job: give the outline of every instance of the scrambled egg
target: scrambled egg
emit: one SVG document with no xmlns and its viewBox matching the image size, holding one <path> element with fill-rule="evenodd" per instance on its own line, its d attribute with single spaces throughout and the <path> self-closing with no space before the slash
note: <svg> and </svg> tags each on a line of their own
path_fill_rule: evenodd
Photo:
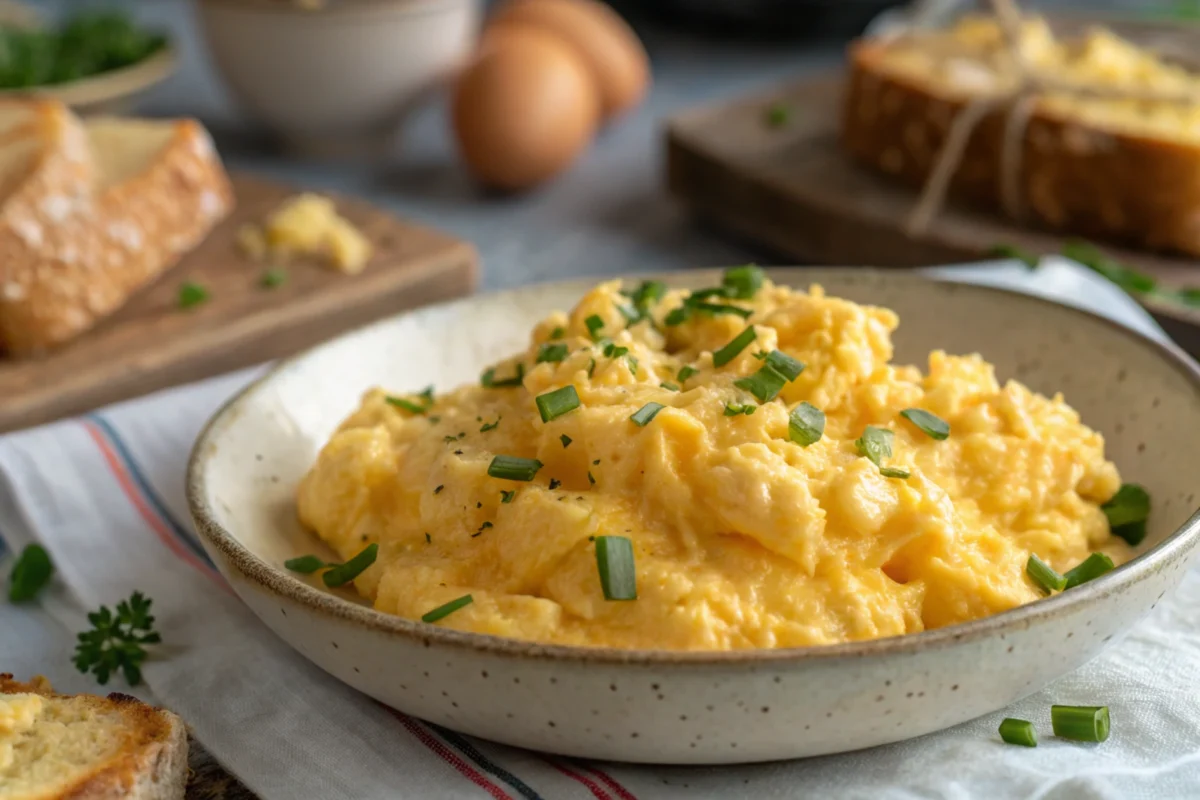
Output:
<svg viewBox="0 0 1200 800">
<path fill-rule="evenodd" d="M 1104 456 L 1104 443 L 1059 396 L 1046 399 L 1016 382 L 998 383 L 993 368 L 978 355 L 930 354 L 927 371 L 891 363 L 895 313 L 826 296 L 819 286 L 802 293 L 764 281 L 746 298 L 644 289 L 631 300 L 616 281 L 593 288 L 570 314 L 555 313 L 535 326 L 528 349 L 485 373 L 485 382 L 438 395 L 396 397 L 373 389 L 327 444 L 298 491 L 299 518 L 348 560 L 370 543 L 379 543 L 379 559 L 356 580 L 356 588 L 383 611 L 415 619 L 467 593 L 474 601 L 439 620 L 440 625 L 487 634 L 572 645 L 713 650 L 819 645 L 911 633 L 987 616 L 1042 597 L 1024 569 L 1032 552 L 1062 573 L 1099 549 L 1120 562 L 1130 556 L 1100 508 L 1121 486 L 1117 470 Z M 595 536 L 631 539 L 636 569 L 636 601 L 606 601 L 597 565 Z M 765 403 L 734 382 L 758 373 L 775 350 L 803 363 L 805 369 Z M 807 446 L 793 440 L 788 414 L 803 402 L 825 412 L 823 436 Z M 530 482 L 489 477 L 489 465 L 497 454 L 539 460 L 542 465 Z M 534 398 L 569 385 L 575 387 L 581 406 L 545 423 Z M 857 443 L 869 425 L 892 431 L 890 455 L 866 457 Z M 949 438 L 934 439 L 899 412 L 923 408 L 950 425 Z M 644 427 L 630 419 L 650 402 L 664 406 Z M 749 327 L 756 338 L 737 353 L 726 347 Z"/>
</svg>

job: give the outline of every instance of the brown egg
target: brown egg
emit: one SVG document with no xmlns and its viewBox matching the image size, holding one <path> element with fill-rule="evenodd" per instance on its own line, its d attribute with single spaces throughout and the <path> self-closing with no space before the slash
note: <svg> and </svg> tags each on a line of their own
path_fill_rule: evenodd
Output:
<svg viewBox="0 0 1200 800">
<path fill-rule="evenodd" d="M 499 188 L 513 190 L 528 188 L 562 171 L 587 147 L 598 125 L 600 107 L 594 83 L 581 57 L 566 43 L 554 35 L 530 26 L 506 25 L 487 36 L 477 58 L 461 75 L 455 88 L 452 104 L 453 126 L 462 155 L 471 171 L 481 182 Z"/>
<path fill-rule="evenodd" d="M 597 0 L 509 0 L 498 8 L 493 17 L 494 23 L 518 22 L 543 28 L 554 32 L 575 47 L 584 59 L 598 86 L 605 121 L 639 104 L 650 84 L 649 58 L 639 39 L 626 22 L 607 5 Z"/>
</svg>

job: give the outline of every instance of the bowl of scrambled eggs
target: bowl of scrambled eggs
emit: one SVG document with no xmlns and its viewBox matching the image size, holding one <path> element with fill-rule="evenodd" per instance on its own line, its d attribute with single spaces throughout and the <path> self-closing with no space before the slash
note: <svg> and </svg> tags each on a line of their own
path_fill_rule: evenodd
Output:
<svg viewBox="0 0 1200 800">
<path fill-rule="evenodd" d="M 423 309 L 352 333 L 279 366 L 220 411 L 196 444 L 188 493 L 206 547 L 241 597 L 286 641 L 340 679 L 393 707 L 462 731 L 525 747 L 594 758 L 681 763 L 753 761 L 843 751 L 924 734 L 1003 707 L 1093 657 L 1175 585 L 1197 543 L 1194 490 L 1178 454 L 1200 447 L 1200 376 L 1181 354 L 1098 317 L 1023 295 L 904 274 L 849 270 L 740 269 L 663 278 L 540 286 Z"/>
</svg>

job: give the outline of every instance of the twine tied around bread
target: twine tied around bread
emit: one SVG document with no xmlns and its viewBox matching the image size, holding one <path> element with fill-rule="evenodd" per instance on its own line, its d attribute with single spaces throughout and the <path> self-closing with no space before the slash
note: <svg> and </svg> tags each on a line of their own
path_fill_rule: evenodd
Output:
<svg viewBox="0 0 1200 800">
<path fill-rule="evenodd" d="M 1016 86 L 1003 94 L 975 98 L 956 114 L 945 141 L 923 186 L 919 199 L 906 224 L 909 235 L 923 234 L 944 205 L 951 182 L 963 159 L 972 135 L 981 122 L 994 111 L 1006 112 L 1000 154 L 1000 200 L 1005 213 L 1020 222 L 1026 217 L 1020 181 L 1023 140 L 1039 98 L 1044 94 L 1055 92 L 1082 98 L 1189 104 L 1200 104 L 1200 92 L 1160 92 L 1143 89 L 1101 86 L 1062 80 L 1038 71 L 1026 60 L 1022 45 L 1022 14 L 1016 0 L 989 0 L 1002 34 L 1007 55 L 1011 60 L 1016 76 Z"/>
</svg>

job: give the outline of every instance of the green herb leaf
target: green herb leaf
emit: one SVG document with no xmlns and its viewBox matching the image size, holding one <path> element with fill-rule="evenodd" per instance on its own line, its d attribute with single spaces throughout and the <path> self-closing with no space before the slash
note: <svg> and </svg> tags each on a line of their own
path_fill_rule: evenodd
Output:
<svg viewBox="0 0 1200 800">
<path fill-rule="evenodd" d="M 859 455 L 867 458 L 877 466 L 882 466 L 882 460 L 892 456 L 892 443 L 895 433 L 889 429 L 873 426 L 867 426 L 859 439 L 854 442 Z"/>
<path fill-rule="evenodd" d="M 378 552 L 378 544 L 372 543 L 351 559 L 343 564 L 334 566 L 322 575 L 323 581 L 327 587 L 334 588 L 342 586 L 352 581 L 375 562 Z"/>
<path fill-rule="evenodd" d="M 730 403 L 726 403 L 724 409 L 724 416 L 729 417 L 741 415 L 749 416 L 754 414 L 757 406 L 751 403 L 740 404 Z"/>
<path fill-rule="evenodd" d="M 680 386 L 671 382 L 665 381 L 660 383 L 660 387 L 668 390 L 674 392 L 680 392 Z"/>
<path fill-rule="evenodd" d="M 1062 255 L 1075 261 L 1105 277 L 1126 291 L 1135 294 L 1144 294 L 1156 291 L 1157 281 L 1152 277 L 1128 268 L 1108 256 L 1092 244 L 1080 241 L 1071 241 L 1063 246 Z"/>
<path fill-rule="evenodd" d="M 1098 552 L 1093 552 L 1085 560 L 1065 574 L 1066 584 L 1066 590 L 1095 579 L 1114 569 L 1114 563 L 1108 555 Z"/>
<path fill-rule="evenodd" d="M 901 468 L 891 467 L 880 467 L 880 474 L 887 478 L 902 479 L 906 480 L 910 477 L 910 473 L 908 471 Z"/>
<path fill-rule="evenodd" d="M 644 427 L 665 407 L 661 404 L 653 402 L 649 402 L 643 406 L 630 417 L 633 422 L 640 427 Z"/>
<path fill-rule="evenodd" d="M 826 421 L 824 412 L 806 402 L 802 402 L 792 410 L 789 416 L 789 440 L 803 447 L 807 447 L 817 442 L 822 438 Z"/>
<path fill-rule="evenodd" d="M 794 381 L 805 369 L 805 364 L 778 350 L 774 350 L 764 356 L 765 364 L 785 377 L 789 382 Z"/>
<path fill-rule="evenodd" d="M 1029 747 L 1037 747 L 1036 733 L 1031 722 L 1014 718 L 1005 718 L 999 726 L 999 734 L 1005 743 Z"/>
<path fill-rule="evenodd" d="M 713 353 L 713 363 L 715 367 L 721 367 L 733 360 L 737 355 L 756 339 L 755 328 L 751 325 L 723 347 Z"/>
<path fill-rule="evenodd" d="M 1065 590 L 1067 583 L 1067 578 L 1057 572 L 1035 554 L 1031 554 L 1026 567 L 1026 572 L 1033 581 L 1047 593 Z"/>
<path fill-rule="evenodd" d="M 603 329 L 605 324 L 603 320 L 599 315 L 593 314 L 585 319 L 585 325 L 587 328 L 592 339 L 595 340 L 599 331 Z"/>
<path fill-rule="evenodd" d="M 596 366 L 596 361 L 593 357 L 589 360 L 589 364 L 587 368 L 587 374 L 590 380 L 593 377 Z"/>
<path fill-rule="evenodd" d="M 1128 483 L 1122 485 L 1114 496 L 1101 506 L 1108 520 L 1111 529 L 1115 535 L 1118 529 L 1134 524 L 1146 522 L 1149 516 L 1151 501 L 1148 493 L 1145 488 L 1137 484 Z"/>
<path fill-rule="evenodd" d="M 284 562 L 285 568 L 291 571 L 303 574 L 310 574 L 318 570 L 332 565 L 328 564 L 318 557 L 312 554 L 290 559 Z"/>
<path fill-rule="evenodd" d="M 901 416 L 908 420 L 921 431 L 935 440 L 946 440 L 951 432 L 949 424 L 932 413 L 922 409 L 914 408 L 909 408 L 900 412 Z"/>
<path fill-rule="evenodd" d="M 1088 707 L 1052 705 L 1051 710 L 1052 725 L 1055 735 L 1061 738 L 1077 741 L 1090 742 L 1103 742 L 1109 737 L 1111 725 L 1108 706 Z"/>
<path fill-rule="evenodd" d="M 569 384 L 559 389 L 539 395 L 534 399 L 543 422 L 549 422 L 570 412 L 580 407 L 581 402 L 574 385 Z"/>
<path fill-rule="evenodd" d="M 260 282 L 263 288 L 276 288 L 287 282 L 288 274 L 286 270 L 278 267 L 267 270 L 263 274 Z"/>
<path fill-rule="evenodd" d="M 715 316 L 724 314 L 735 315 L 745 319 L 752 315 L 752 310 L 733 305 L 719 304 L 704 302 L 696 302 L 689 305 L 693 311 Z"/>
<path fill-rule="evenodd" d="M 434 404 L 433 396 L 434 386 L 429 386 L 421 392 L 416 395 L 421 402 L 416 402 L 402 398 L 393 396 L 389 396 L 385 397 L 385 403 L 419 415 L 425 414 Z"/>
<path fill-rule="evenodd" d="M 486 370 L 481 377 L 481 385 L 486 388 L 504 388 L 519 387 L 523 385 L 524 373 L 524 363 L 518 362 L 515 369 L 515 376 L 501 380 L 496 380 L 494 368 Z"/>
<path fill-rule="evenodd" d="M 484 432 L 488 432 L 497 428 L 502 418 L 498 416 L 495 422 L 490 423 L 486 423 L 479 429 L 481 433 Z"/>
<path fill-rule="evenodd" d="M 627 347 L 618 346 L 612 342 L 608 342 L 603 349 L 603 355 L 610 358 L 617 358 L 626 355 L 629 351 Z"/>
<path fill-rule="evenodd" d="M 597 564 L 603 594 L 606 600 L 620 601 L 637 599 L 635 562 L 631 540 L 621 536 L 598 536 L 594 541 Z"/>
<path fill-rule="evenodd" d="M 549 339 L 553 340 L 562 339 L 565 335 L 565 329 L 561 326 L 557 326 L 550 332 Z"/>
<path fill-rule="evenodd" d="M 791 111 L 790 107 L 782 103 L 775 103 L 768 107 L 765 112 L 764 117 L 765 124 L 771 128 L 781 128 L 787 125 L 791 118 Z"/>
<path fill-rule="evenodd" d="M 698 373 L 697 369 L 691 366 L 685 365 L 678 371 L 676 378 L 681 384 L 687 381 L 689 378 Z"/>
<path fill-rule="evenodd" d="M 686 303 L 672 310 L 667 315 L 664 320 L 664 324 L 668 326 L 675 326 L 685 323 L 691 316 L 691 309 Z"/>
<path fill-rule="evenodd" d="M 755 265 L 750 264 L 730 269 L 724 273 L 722 281 L 723 285 L 728 291 L 728 296 L 737 299 L 749 300 L 753 298 L 761 288 L 765 277 L 764 271 Z"/>
<path fill-rule="evenodd" d="M 569 350 L 568 346 L 564 343 L 544 343 L 540 346 L 535 363 L 558 363 L 563 361 L 567 357 Z"/>
<path fill-rule="evenodd" d="M 515 496 L 516 490 L 510 490 L 508 491 L 501 491 L 501 504 L 507 504 L 511 503 Z"/>
<path fill-rule="evenodd" d="M 532 481 L 543 465 L 540 460 L 503 455 L 496 455 L 490 463 L 487 471 L 488 475 L 495 478 L 518 481 Z"/>
<path fill-rule="evenodd" d="M 433 623 L 442 619 L 452 613 L 472 603 L 473 599 L 472 595 L 468 594 L 451 601 L 428 612 L 421 617 L 422 621 L 426 623 Z"/>
<path fill-rule="evenodd" d="M 48 553 L 40 544 L 30 544 L 25 546 L 13 567 L 9 581 L 9 600 L 14 603 L 31 600 L 48 584 L 54 571 L 54 567 Z"/>
<path fill-rule="evenodd" d="M 596 484 L 596 480 L 590 470 L 587 472 L 587 476 L 590 485 L 594 486 Z"/>
<path fill-rule="evenodd" d="M 160 643 L 162 637 L 153 630 L 154 617 L 149 614 L 152 601 L 136 590 L 129 599 L 118 604 L 115 615 L 106 605 L 86 615 L 93 628 L 78 634 L 73 663 L 80 672 L 94 674 L 100 684 L 106 684 L 113 673 L 120 672 L 131 687 L 141 682 L 141 666 L 148 655 L 143 645 Z"/>
<path fill-rule="evenodd" d="M 187 282 L 181 285 L 178 298 L 178 304 L 181 309 L 187 309 L 192 308 L 207 302 L 210 298 L 210 293 L 205 287 L 197 283 L 191 282 Z"/>
<path fill-rule="evenodd" d="M 567 435 L 564 434 L 559 436 L 564 450 L 571 444 L 573 440 Z"/>
<path fill-rule="evenodd" d="M 664 283 L 657 281 L 644 281 L 630 295 L 632 302 L 644 315 L 650 306 L 658 302 L 666 294 L 667 288 Z"/>
</svg>

